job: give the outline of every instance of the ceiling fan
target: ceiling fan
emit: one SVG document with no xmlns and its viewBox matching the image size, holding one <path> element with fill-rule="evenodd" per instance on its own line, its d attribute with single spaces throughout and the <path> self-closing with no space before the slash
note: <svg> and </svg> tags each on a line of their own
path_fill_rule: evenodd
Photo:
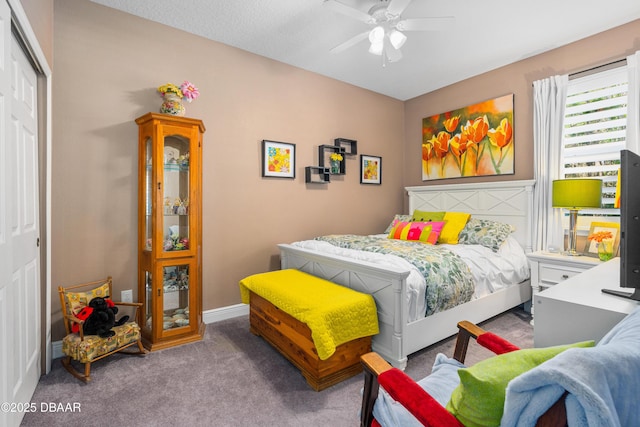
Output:
<svg viewBox="0 0 640 427">
<path fill-rule="evenodd" d="M 452 17 L 439 17 L 404 19 L 400 16 L 412 0 L 381 0 L 370 8 L 368 13 L 342 3 L 336 0 L 324 0 L 324 5 L 337 12 L 356 19 L 372 26 L 373 28 L 357 35 L 331 49 L 331 53 L 339 53 L 368 38 L 370 43 L 369 52 L 373 54 L 382 56 L 383 66 L 388 62 L 398 62 L 402 57 L 401 49 L 407 38 L 403 31 L 436 31 L 443 30 L 451 26 L 456 20 Z"/>
</svg>

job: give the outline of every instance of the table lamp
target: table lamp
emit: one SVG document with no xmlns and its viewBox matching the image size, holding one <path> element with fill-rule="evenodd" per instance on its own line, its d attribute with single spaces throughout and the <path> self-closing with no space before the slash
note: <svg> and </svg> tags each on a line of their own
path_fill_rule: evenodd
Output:
<svg viewBox="0 0 640 427">
<path fill-rule="evenodd" d="M 577 216 L 578 210 L 588 208 L 600 208 L 602 195 L 602 180 L 598 179 L 583 179 L 568 179 L 554 180 L 552 188 L 552 206 L 555 208 L 565 208 L 570 210 L 570 224 L 567 255 L 574 256 L 579 255 L 576 250 L 577 236 Z"/>
</svg>

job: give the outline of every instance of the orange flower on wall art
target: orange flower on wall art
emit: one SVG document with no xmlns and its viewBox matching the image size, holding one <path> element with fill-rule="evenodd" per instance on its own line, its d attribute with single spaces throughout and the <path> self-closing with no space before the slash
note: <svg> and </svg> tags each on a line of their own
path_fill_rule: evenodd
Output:
<svg viewBox="0 0 640 427">
<path fill-rule="evenodd" d="M 507 95 L 455 110 L 425 118 L 422 122 L 422 181 L 428 180 L 461 177 L 514 174 L 513 102 L 513 94 Z"/>
</svg>

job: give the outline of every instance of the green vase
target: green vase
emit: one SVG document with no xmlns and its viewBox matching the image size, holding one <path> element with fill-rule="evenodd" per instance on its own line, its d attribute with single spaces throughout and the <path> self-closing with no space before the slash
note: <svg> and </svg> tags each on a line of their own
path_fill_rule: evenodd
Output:
<svg viewBox="0 0 640 427">
<path fill-rule="evenodd" d="M 339 174 L 340 172 L 340 161 L 336 160 L 331 160 L 330 163 L 331 174 Z"/>
<path fill-rule="evenodd" d="M 601 261 L 607 261 L 613 258 L 613 240 L 608 239 L 598 243 L 598 256 Z"/>
</svg>

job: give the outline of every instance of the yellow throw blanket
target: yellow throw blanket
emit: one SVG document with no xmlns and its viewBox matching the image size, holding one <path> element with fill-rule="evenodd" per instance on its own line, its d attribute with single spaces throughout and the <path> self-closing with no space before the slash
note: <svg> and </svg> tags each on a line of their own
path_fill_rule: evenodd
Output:
<svg viewBox="0 0 640 427">
<path fill-rule="evenodd" d="M 306 324 L 312 332 L 312 338 L 320 359 L 326 361 L 335 351 L 337 346 L 358 338 L 374 335 L 379 332 L 375 302 L 371 295 L 358 292 L 297 270 L 289 269 L 253 275 L 239 281 L 242 302 L 246 304 L 250 303 L 250 291 L 256 293 L 296 319 Z"/>
</svg>

